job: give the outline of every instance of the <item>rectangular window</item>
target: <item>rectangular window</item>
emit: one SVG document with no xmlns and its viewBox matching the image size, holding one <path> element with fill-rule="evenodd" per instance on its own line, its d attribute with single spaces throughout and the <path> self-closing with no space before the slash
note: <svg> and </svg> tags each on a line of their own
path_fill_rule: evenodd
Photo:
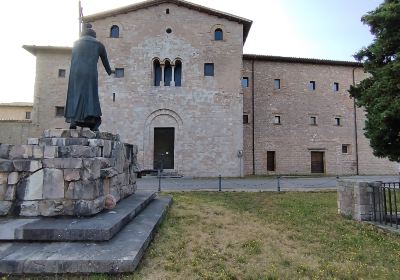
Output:
<svg viewBox="0 0 400 280">
<path fill-rule="evenodd" d="M 118 78 L 123 78 L 124 76 L 124 68 L 116 68 L 115 71 L 115 77 Z"/>
<path fill-rule="evenodd" d="M 316 82 L 314 81 L 310 81 L 309 84 L 309 90 L 315 91 L 316 89 Z"/>
<path fill-rule="evenodd" d="M 275 151 L 267 151 L 267 171 L 275 171 L 276 169 L 275 163 L 276 163 L 275 155 Z"/>
<path fill-rule="evenodd" d="M 310 119 L 310 125 L 317 125 L 317 117 L 315 116 L 311 116 Z"/>
<path fill-rule="evenodd" d="M 335 125 L 337 126 L 341 126 L 341 118 L 339 117 L 335 117 Z"/>
<path fill-rule="evenodd" d="M 278 124 L 276 125 L 281 124 L 281 116 L 277 115 L 275 116 L 274 117 L 274 124 Z"/>
<path fill-rule="evenodd" d="M 66 70 L 64 69 L 58 69 L 58 77 L 63 78 L 65 78 L 66 74 Z"/>
<path fill-rule="evenodd" d="M 63 117 L 64 115 L 64 107 L 58 106 L 55 107 L 56 111 L 56 117 Z"/>
<path fill-rule="evenodd" d="M 31 119 L 31 112 L 26 112 L 25 120 L 26 119 Z"/>
<path fill-rule="evenodd" d="M 281 83 L 280 79 L 274 79 L 274 89 L 280 89 L 281 87 Z"/>
<path fill-rule="evenodd" d="M 214 76 L 214 63 L 205 63 L 204 66 L 204 76 Z"/>
<path fill-rule="evenodd" d="M 247 77 L 243 77 L 242 80 L 242 86 L 245 87 L 249 87 L 249 78 Z"/>
<path fill-rule="evenodd" d="M 249 119 L 247 114 L 244 114 L 243 117 L 243 124 L 248 124 L 249 123 Z"/>
<path fill-rule="evenodd" d="M 350 145 L 348 144 L 343 144 L 342 147 L 342 154 L 349 154 L 350 152 Z"/>
<path fill-rule="evenodd" d="M 339 83 L 335 82 L 334 82 L 333 86 L 333 90 L 336 92 L 340 91 L 339 90 Z"/>
</svg>

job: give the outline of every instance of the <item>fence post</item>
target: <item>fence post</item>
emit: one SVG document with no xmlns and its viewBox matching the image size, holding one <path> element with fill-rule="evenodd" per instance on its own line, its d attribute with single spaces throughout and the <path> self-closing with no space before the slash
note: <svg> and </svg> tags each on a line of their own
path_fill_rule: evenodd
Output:
<svg viewBox="0 0 400 280">
<path fill-rule="evenodd" d="M 221 175 L 219 175 L 219 192 L 223 191 L 222 190 L 222 181 L 221 183 L 222 179 Z"/>
<path fill-rule="evenodd" d="M 161 192 L 161 172 L 159 168 L 158 170 L 158 180 L 159 178 L 158 187 L 158 192 Z"/>
<path fill-rule="evenodd" d="M 277 179 L 277 190 L 279 193 L 281 189 L 280 184 L 280 177 L 278 174 Z"/>
</svg>

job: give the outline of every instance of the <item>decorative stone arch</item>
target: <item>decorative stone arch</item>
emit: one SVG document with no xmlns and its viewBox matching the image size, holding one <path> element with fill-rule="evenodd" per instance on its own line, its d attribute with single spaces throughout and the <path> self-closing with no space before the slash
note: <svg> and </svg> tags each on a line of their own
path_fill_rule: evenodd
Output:
<svg viewBox="0 0 400 280">
<path fill-rule="evenodd" d="M 176 87 L 178 87 L 182 86 L 183 80 L 183 65 L 182 60 L 180 57 L 176 57 L 173 62 L 174 70 L 174 82 Z"/>
<path fill-rule="evenodd" d="M 183 122 L 180 116 L 175 111 L 168 109 L 158 109 L 150 114 L 146 119 L 144 127 L 143 140 L 143 165 L 145 169 L 153 169 L 154 149 L 154 128 L 173 127 L 175 131 L 174 156 L 175 162 L 174 171 L 179 172 L 181 171 L 183 164 Z"/>
<path fill-rule="evenodd" d="M 219 41 L 217 40 L 215 40 L 215 34 L 216 30 L 221 30 L 223 35 L 223 39 L 220 41 L 226 41 L 226 32 L 227 34 L 226 27 L 224 25 L 220 24 L 216 24 L 212 26 L 210 30 L 211 38 L 211 40 L 215 41 Z"/>
<path fill-rule="evenodd" d="M 124 33 L 124 29 L 123 25 L 119 22 L 115 21 L 113 21 L 109 24 L 108 29 L 108 37 L 112 39 L 118 39 L 116 38 L 111 37 L 111 29 L 113 26 L 117 26 L 119 29 L 119 34 L 118 38 L 122 38 Z"/>
<path fill-rule="evenodd" d="M 161 65 L 162 61 L 159 57 L 156 57 L 152 59 L 151 65 L 152 73 L 152 77 L 151 82 L 152 80 L 152 86 L 160 86 L 160 82 L 162 77 L 161 69 Z"/>
</svg>

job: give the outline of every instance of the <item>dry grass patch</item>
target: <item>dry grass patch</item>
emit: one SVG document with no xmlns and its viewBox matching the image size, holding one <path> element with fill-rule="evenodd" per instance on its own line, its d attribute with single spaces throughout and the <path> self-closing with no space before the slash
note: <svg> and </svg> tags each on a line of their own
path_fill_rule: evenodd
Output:
<svg viewBox="0 0 400 280">
<path fill-rule="evenodd" d="M 174 204 L 155 239 L 135 273 L 123 277 L 131 279 L 350 279 L 394 279 L 400 274 L 400 268 L 397 264 L 400 260 L 400 237 L 384 233 L 371 226 L 351 221 L 337 215 L 336 202 L 336 193 L 196 193 L 174 193 Z"/>
</svg>

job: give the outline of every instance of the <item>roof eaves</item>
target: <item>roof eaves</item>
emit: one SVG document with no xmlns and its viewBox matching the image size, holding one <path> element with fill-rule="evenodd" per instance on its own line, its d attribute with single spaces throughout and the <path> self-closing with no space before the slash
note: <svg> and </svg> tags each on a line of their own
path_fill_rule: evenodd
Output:
<svg viewBox="0 0 400 280">
<path fill-rule="evenodd" d="M 281 62 L 302 63 L 311 64 L 332 65 L 344 66 L 363 67 L 363 64 L 359 62 L 346 61 L 330 60 L 326 59 L 304 58 L 293 57 L 273 56 L 267 55 L 247 54 L 243 54 L 243 59 L 253 60 L 259 60 L 270 61 Z"/>
</svg>

